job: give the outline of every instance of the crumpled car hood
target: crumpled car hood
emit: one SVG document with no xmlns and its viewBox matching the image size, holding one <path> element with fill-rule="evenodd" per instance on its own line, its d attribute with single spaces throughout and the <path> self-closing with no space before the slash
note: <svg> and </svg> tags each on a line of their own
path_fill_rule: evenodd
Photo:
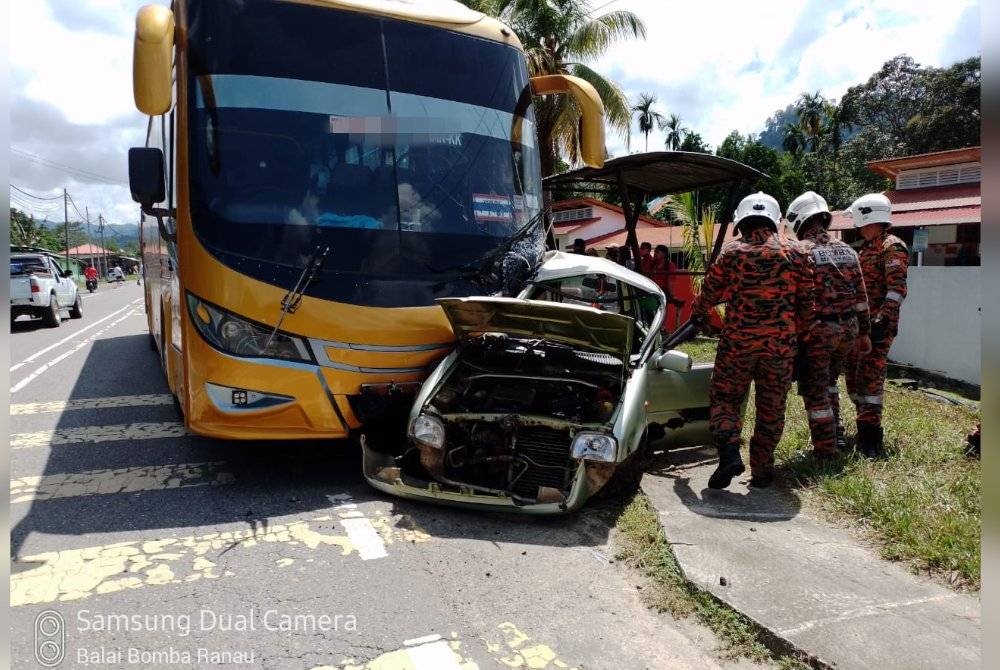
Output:
<svg viewBox="0 0 1000 670">
<path fill-rule="evenodd" d="M 504 333 L 515 338 L 541 338 L 575 347 L 625 357 L 631 348 L 633 321 L 628 317 L 584 306 L 504 297 L 471 297 L 467 298 L 445 298 L 436 300 L 444 310 L 457 337 L 461 340 L 488 332 Z"/>
</svg>

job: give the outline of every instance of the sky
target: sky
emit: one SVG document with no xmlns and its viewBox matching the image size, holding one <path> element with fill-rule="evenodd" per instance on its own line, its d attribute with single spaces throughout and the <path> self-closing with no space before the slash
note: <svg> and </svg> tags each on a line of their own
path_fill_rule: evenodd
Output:
<svg viewBox="0 0 1000 670">
<path fill-rule="evenodd" d="M 759 132 L 770 115 L 794 101 L 804 91 L 838 99 L 850 86 L 863 82 L 887 60 L 904 52 L 923 65 L 944 66 L 981 52 L 980 6 L 978 0 L 910 0 L 764 0 L 752 3 L 739 1 L 591 0 L 595 16 L 618 9 L 633 11 L 647 24 L 647 39 L 616 44 L 593 67 L 619 83 L 633 103 L 642 92 L 656 95 L 659 112 L 679 114 L 683 123 L 715 148 L 733 129 L 744 133 Z M 136 223 L 139 206 L 131 201 L 127 183 L 127 148 L 142 145 L 146 120 L 134 107 L 131 89 L 131 55 L 135 13 L 147 0 L 24 0 L 9 4 L 10 181 L 13 206 L 53 220 L 63 220 L 62 190 L 71 194 L 70 219 L 96 219 L 99 213 L 110 223 Z M 608 147 L 613 156 L 629 153 L 623 138 L 609 132 Z M 655 130 L 649 137 L 649 150 L 663 148 L 662 134 Z M 645 139 L 633 129 L 631 151 L 643 149 Z"/>
</svg>

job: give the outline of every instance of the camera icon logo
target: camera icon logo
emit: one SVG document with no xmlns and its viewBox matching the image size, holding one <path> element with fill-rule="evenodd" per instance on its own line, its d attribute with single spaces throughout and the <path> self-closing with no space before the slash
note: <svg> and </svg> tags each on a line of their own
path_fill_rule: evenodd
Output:
<svg viewBox="0 0 1000 670">
<path fill-rule="evenodd" d="M 66 643 L 66 631 L 65 620 L 61 614 L 53 610 L 45 610 L 36 615 L 34 629 L 34 650 L 36 661 L 43 667 L 49 668 L 58 666 L 64 660 Z"/>
</svg>

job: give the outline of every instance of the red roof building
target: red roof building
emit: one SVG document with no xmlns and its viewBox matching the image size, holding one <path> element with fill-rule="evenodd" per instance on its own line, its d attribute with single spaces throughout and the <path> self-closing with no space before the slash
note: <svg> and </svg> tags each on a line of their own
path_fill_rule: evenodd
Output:
<svg viewBox="0 0 1000 670">
<path fill-rule="evenodd" d="M 970 147 L 961 149 L 923 154 L 873 162 L 868 164 L 869 169 L 895 181 L 895 188 L 884 192 L 893 205 L 892 226 L 894 233 L 908 244 L 914 256 L 911 264 L 928 266 L 957 265 L 980 265 L 981 214 L 981 147 Z M 831 229 L 843 231 L 843 238 L 849 242 L 859 240 L 860 234 L 854 230 L 849 215 L 836 211 Z"/>
</svg>

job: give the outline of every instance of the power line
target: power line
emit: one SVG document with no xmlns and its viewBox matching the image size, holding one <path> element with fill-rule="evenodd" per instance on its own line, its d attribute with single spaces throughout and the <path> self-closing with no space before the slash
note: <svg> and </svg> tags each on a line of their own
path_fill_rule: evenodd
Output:
<svg viewBox="0 0 1000 670">
<path fill-rule="evenodd" d="M 127 186 L 125 182 L 91 172 L 85 170 L 64 165 L 38 156 L 13 147 L 11 147 L 11 152 L 34 162 L 50 167 L 61 170 L 79 178 L 87 179 L 107 183 L 113 185 L 118 185 Z"/>
<path fill-rule="evenodd" d="M 60 200 L 62 196 L 57 196 L 45 197 L 36 195 L 24 190 L 13 184 L 10 184 L 11 188 L 15 189 L 15 190 L 24 195 L 37 200 L 44 201 Z"/>
</svg>

